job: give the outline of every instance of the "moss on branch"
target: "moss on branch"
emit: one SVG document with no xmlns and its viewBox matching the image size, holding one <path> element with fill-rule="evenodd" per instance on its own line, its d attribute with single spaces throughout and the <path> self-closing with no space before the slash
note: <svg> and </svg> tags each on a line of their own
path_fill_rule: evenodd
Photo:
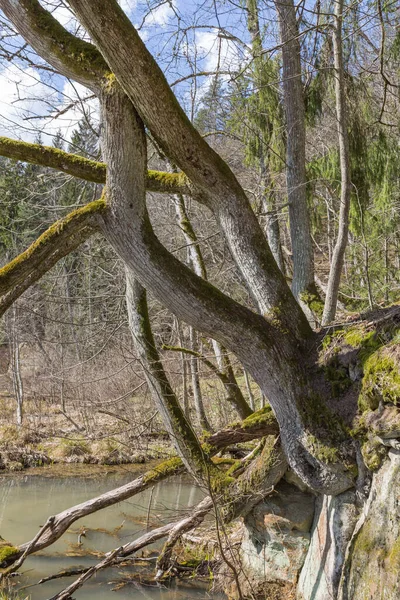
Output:
<svg viewBox="0 0 400 600">
<path fill-rule="evenodd" d="M 0 155 L 8 158 L 55 169 L 78 178 L 101 184 L 106 182 L 106 167 L 105 163 L 92 160 L 52 147 L 15 140 L 5 137 L 0 137 Z M 147 190 L 151 192 L 166 193 L 180 193 L 191 194 L 190 182 L 184 173 L 171 173 L 153 170 L 149 170 L 147 176 Z"/>
<path fill-rule="evenodd" d="M 5 137 L 0 137 L 0 155 L 5 157 L 46 167 L 49 167 L 85 180 L 97 183 L 105 183 L 106 177 L 106 164 L 92 160 L 52 147 L 10 139 Z"/>
<path fill-rule="evenodd" d="M 53 17 L 51 13 L 43 8 L 37 0 L 19 0 L 19 10 L 24 10 L 24 15 L 20 21 L 14 17 L 15 24 L 21 29 L 23 19 L 25 26 L 24 36 L 34 47 L 36 38 L 41 39 L 40 44 L 46 46 L 48 56 L 47 60 L 51 63 L 57 62 L 64 66 L 69 75 L 73 74 L 78 80 L 88 83 L 98 83 L 102 77 L 111 71 L 99 50 L 92 44 L 75 36 L 68 31 Z M 7 6 L 4 11 L 11 19 L 13 15 L 8 15 Z M 60 66 L 55 64 L 56 68 Z"/>
<path fill-rule="evenodd" d="M 78 247 L 81 243 L 97 230 L 97 225 L 94 216 L 106 208 L 105 200 L 101 198 L 73 211 L 63 218 L 57 221 L 51 226 L 26 250 L 0 269 L 0 315 L 27 289 L 35 282 L 39 280 L 44 274 L 62 258 Z"/>
</svg>

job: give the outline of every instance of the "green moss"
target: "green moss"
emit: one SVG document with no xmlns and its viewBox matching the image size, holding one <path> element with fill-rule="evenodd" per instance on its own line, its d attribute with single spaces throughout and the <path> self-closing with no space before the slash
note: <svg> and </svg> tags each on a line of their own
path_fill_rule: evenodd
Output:
<svg viewBox="0 0 400 600">
<path fill-rule="evenodd" d="M 48 246 L 49 242 L 60 236 L 72 222 L 77 228 L 79 224 L 87 222 L 88 215 L 98 212 L 104 209 L 106 205 L 105 200 L 102 198 L 73 211 L 63 218 L 57 221 L 51 226 L 24 252 L 11 261 L 0 270 L 0 289 L 8 283 L 8 278 L 13 276 L 17 269 L 37 252 Z"/>
<path fill-rule="evenodd" d="M 105 183 L 106 177 L 106 166 L 104 163 L 88 159 L 81 156 L 69 153 L 57 148 L 0 137 L 0 155 L 13 159 L 56 169 L 80 178 L 98 183 Z"/>
<path fill-rule="evenodd" d="M 366 522 L 363 526 L 356 540 L 354 550 L 354 555 L 356 555 L 360 552 L 362 553 L 369 554 L 375 549 L 376 545 L 376 530 L 372 527 L 371 523 Z"/>
<path fill-rule="evenodd" d="M 228 476 L 234 476 L 236 471 L 243 466 L 240 460 L 235 460 L 234 462 L 228 470 L 227 473 Z"/>
<path fill-rule="evenodd" d="M 367 467 L 370 471 L 375 471 L 379 469 L 383 461 L 387 454 L 388 449 L 384 446 L 377 440 L 375 436 L 368 436 L 366 440 L 362 445 L 361 450 L 364 462 Z"/>
<path fill-rule="evenodd" d="M 339 451 L 337 447 L 326 444 L 311 434 L 307 434 L 307 444 L 308 448 L 315 457 L 322 462 L 327 463 L 333 463 L 339 461 Z"/>
<path fill-rule="evenodd" d="M 351 346 L 359 349 L 358 358 L 363 365 L 369 356 L 381 347 L 385 340 L 375 331 L 365 331 L 364 327 L 356 327 L 348 330 L 344 336 L 344 341 Z"/>
<path fill-rule="evenodd" d="M 288 330 L 283 323 L 282 314 L 282 310 L 280 306 L 276 305 L 270 308 L 265 314 L 264 312 L 264 318 L 274 327 L 282 334 L 287 334 Z"/>
<path fill-rule="evenodd" d="M 317 428 L 324 432 L 325 437 L 330 443 L 334 444 L 346 440 L 346 428 L 340 419 L 330 411 L 326 404 L 320 395 L 315 393 L 310 393 L 307 397 L 303 398 L 301 403 L 300 410 L 306 428 L 311 432 Z"/>
<path fill-rule="evenodd" d="M 187 177 L 183 172 L 175 173 L 171 173 L 153 170 L 148 170 L 147 177 L 147 188 L 149 191 L 170 192 L 175 192 L 180 191 L 183 193 L 189 193 L 189 181 Z"/>
<path fill-rule="evenodd" d="M 362 385 L 359 397 L 359 407 L 361 411 L 377 409 L 381 401 L 386 402 L 390 402 L 396 405 L 400 400 L 400 366 L 398 347 L 394 345 L 388 345 L 372 354 L 365 362 L 364 367 L 364 376 L 362 381 Z"/>
<path fill-rule="evenodd" d="M 175 473 L 183 466 L 182 460 L 178 457 L 174 457 L 158 465 L 143 475 L 143 483 L 148 484 L 154 482 L 154 483 Z"/>
<path fill-rule="evenodd" d="M 394 543 L 392 547 L 387 556 L 387 564 L 389 569 L 398 573 L 400 569 L 400 537 L 398 537 Z"/>
<path fill-rule="evenodd" d="M 95 78 L 99 78 L 110 71 L 110 70 L 102 55 L 95 46 L 69 33 L 48 11 L 41 7 L 37 0 L 22 0 L 22 9 L 24 9 L 28 18 L 30 18 L 30 27 L 42 38 L 44 43 L 48 46 L 51 53 L 76 76 L 86 80 Z"/>
<path fill-rule="evenodd" d="M 8 563 L 13 556 L 18 555 L 19 551 L 20 550 L 16 547 L 8 544 L 9 543 L 4 543 L 4 544 L 0 546 L 0 565 L 5 564 L 3 563 Z"/>
<path fill-rule="evenodd" d="M 329 361 L 324 368 L 325 373 L 326 377 L 331 383 L 332 394 L 334 397 L 338 397 L 346 391 L 350 387 L 352 383 L 348 375 L 347 369 L 342 365 L 340 363 L 337 355 L 334 355 Z"/>
<path fill-rule="evenodd" d="M 324 306 L 324 304 L 320 296 L 316 290 L 306 291 L 300 294 L 300 299 L 312 312 L 316 317 L 322 318 Z"/>
<path fill-rule="evenodd" d="M 250 415 L 239 424 L 233 424 L 231 428 L 239 427 L 245 430 L 249 428 L 254 428 L 258 425 L 262 426 L 276 423 L 276 419 L 271 407 L 267 404 L 266 406 L 255 412 Z"/>
</svg>

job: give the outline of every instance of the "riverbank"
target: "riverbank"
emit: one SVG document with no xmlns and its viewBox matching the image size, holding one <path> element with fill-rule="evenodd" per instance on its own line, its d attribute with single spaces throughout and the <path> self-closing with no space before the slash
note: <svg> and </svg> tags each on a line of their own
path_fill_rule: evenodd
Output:
<svg viewBox="0 0 400 600">
<path fill-rule="evenodd" d="M 71 577 L 57 578 L 37 586 L 38 581 L 62 571 L 90 567 L 97 563 L 111 550 L 170 520 L 185 514 L 202 499 L 204 492 L 186 477 L 179 476 L 148 489 L 131 499 L 120 502 L 102 511 L 87 515 L 72 525 L 59 540 L 52 545 L 29 557 L 18 575 L 12 579 L 13 588 L 20 591 L 20 599 L 39 600 L 50 597 L 71 582 Z M 2 477 L 1 496 L 3 510 L 0 514 L 0 528 L 2 536 L 17 546 L 33 537 L 49 515 L 49 506 L 54 513 L 81 503 L 131 480 L 133 472 L 144 469 L 142 465 L 133 466 L 90 466 L 93 472 L 91 477 L 87 477 L 87 465 L 72 465 L 66 480 L 64 470 L 58 475 L 60 466 L 45 467 Z M 110 590 L 116 591 L 116 598 L 120 600 L 139 600 L 145 592 L 147 598 L 158 600 L 161 594 L 169 600 L 184 600 L 189 596 L 198 600 L 208 598 L 219 600 L 225 596 L 210 592 L 212 580 L 208 571 L 202 579 L 200 571 L 198 580 L 193 578 L 194 571 L 183 576 L 182 584 L 169 580 L 158 583 L 154 580 L 154 551 L 162 547 L 162 540 L 147 550 L 117 567 L 101 571 L 78 592 L 79 600 L 107 600 L 110 596 Z"/>
<path fill-rule="evenodd" d="M 0 473 L 9 472 L 14 473 L 28 469 L 39 468 L 51 465 L 103 465 L 108 466 L 148 464 L 153 461 L 167 458 L 173 454 L 173 450 L 169 442 L 163 434 L 146 435 L 130 440 L 128 436 L 114 435 L 103 436 L 98 432 L 88 436 L 72 430 L 50 431 L 45 430 L 38 433 L 28 426 L 20 427 L 13 425 L 0 425 Z"/>
</svg>

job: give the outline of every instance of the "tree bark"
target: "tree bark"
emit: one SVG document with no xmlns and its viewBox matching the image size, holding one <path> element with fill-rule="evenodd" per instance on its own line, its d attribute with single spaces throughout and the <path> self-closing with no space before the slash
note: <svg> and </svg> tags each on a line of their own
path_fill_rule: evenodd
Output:
<svg viewBox="0 0 400 600">
<path fill-rule="evenodd" d="M 282 443 L 292 468 L 313 488 L 338 493 L 352 485 L 351 477 L 338 467 L 325 464 L 312 455 L 305 443 L 305 427 L 302 415 L 307 409 L 304 404 L 312 393 L 304 371 L 302 357 L 288 335 L 282 335 L 280 324 L 276 328 L 269 322 L 235 302 L 198 277 L 166 251 L 154 235 L 147 214 L 145 202 L 145 183 L 146 149 L 143 125 L 125 95 L 116 86 L 101 98 L 105 129 L 105 150 L 108 168 L 107 184 L 109 209 L 104 216 L 104 232 L 125 263 L 128 270 L 134 272 L 141 284 L 149 288 L 159 300 L 180 318 L 222 343 L 235 352 L 268 397 L 281 427 Z"/>
</svg>

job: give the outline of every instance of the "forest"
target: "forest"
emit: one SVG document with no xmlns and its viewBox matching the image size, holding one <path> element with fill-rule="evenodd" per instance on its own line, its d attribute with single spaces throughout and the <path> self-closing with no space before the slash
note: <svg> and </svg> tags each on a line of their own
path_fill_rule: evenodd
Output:
<svg viewBox="0 0 400 600">
<path fill-rule="evenodd" d="M 0 490 L 0 599 L 15 600 L 109 598 L 112 581 L 116 598 L 205 598 L 237 600 L 397 600 L 400 596 L 400 223 L 400 9 L 397 2 L 380 0 L 295 1 L 291 0 L 0 0 L 0 316 Z"/>
</svg>

